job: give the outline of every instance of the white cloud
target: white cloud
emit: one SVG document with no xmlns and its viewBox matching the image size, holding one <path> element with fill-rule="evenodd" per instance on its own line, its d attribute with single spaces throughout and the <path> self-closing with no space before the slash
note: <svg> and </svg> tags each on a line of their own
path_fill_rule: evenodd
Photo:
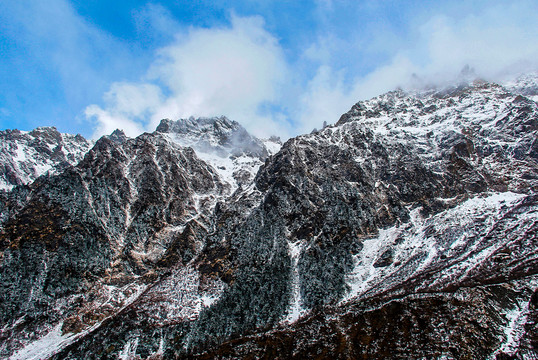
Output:
<svg viewBox="0 0 538 360">
<path fill-rule="evenodd" d="M 161 118 L 176 118 L 192 116 L 212 116 L 225 115 L 237 121 L 257 135 L 267 135 L 271 128 L 285 130 L 285 126 L 269 117 L 260 115 L 260 106 L 278 100 L 287 69 L 282 50 L 273 36 L 265 30 L 263 20 L 258 17 L 243 18 L 232 16 L 230 27 L 205 29 L 193 28 L 186 34 L 178 35 L 175 43 L 160 50 L 156 61 L 149 72 L 148 77 L 152 83 L 135 84 L 131 83 L 115 83 L 105 97 L 106 107 L 103 109 L 93 105 L 87 108 L 86 115 L 97 120 L 98 126 L 94 135 L 99 136 L 107 133 L 117 119 L 117 124 L 135 131 L 139 129 L 154 130 Z M 161 89 L 155 85 L 160 83 Z"/>
<path fill-rule="evenodd" d="M 127 135 L 132 137 L 140 134 L 143 132 L 143 128 L 141 124 L 136 122 L 122 114 L 113 113 L 103 109 L 96 105 L 90 105 L 85 110 L 85 115 L 89 118 L 95 118 L 97 122 L 94 134 L 99 134 L 99 136 L 107 134 L 111 134 L 114 130 L 119 129 L 123 130 Z"/>
<path fill-rule="evenodd" d="M 321 66 L 318 70 L 315 76 L 309 83 L 305 93 L 301 96 L 299 106 L 295 115 L 298 121 L 298 127 L 299 133 L 305 133 L 310 132 L 314 127 L 318 128 L 322 125 L 324 121 L 333 122 L 338 115 L 346 111 L 350 106 L 349 102 L 354 101 L 349 90 L 345 88 L 342 74 L 335 73 L 329 66 Z"/>
<path fill-rule="evenodd" d="M 163 96 L 161 90 L 158 86 L 150 84 L 116 83 L 114 83 L 111 88 L 110 91 L 105 94 L 105 100 L 109 108 L 113 109 L 114 112 L 127 115 L 130 117 L 138 117 L 142 116 L 147 112 L 154 112 L 161 105 Z"/>
<path fill-rule="evenodd" d="M 441 16 L 434 17 L 421 28 L 421 37 L 428 47 L 427 55 L 430 63 L 425 67 L 425 72 L 431 76 L 443 73 L 454 73 L 467 64 L 475 68 L 480 75 L 495 79 L 500 73 L 519 70 L 524 63 L 536 66 L 538 62 L 538 43 L 536 39 L 538 35 L 538 27 L 533 23 L 521 22 L 522 18 L 520 12 L 525 10 L 518 8 L 506 9 L 497 7 L 480 16 L 472 15 L 458 19 Z"/>
<path fill-rule="evenodd" d="M 164 100 L 161 90 L 158 86 L 151 84 L 113 83 L 111 88 L 104 96 L 105 103 L 106 105 L 104 109 L 96 105 L 90 105 L 85 110 L 85 114 L 87 118 L 96 120 L 95 134 L 98 136 L 109 134 L 116 129 L 122 129 L 130 137 L 136 136 L 143 132 L 145 118 L 155 113 L 162 105 Z"/>
</svg>

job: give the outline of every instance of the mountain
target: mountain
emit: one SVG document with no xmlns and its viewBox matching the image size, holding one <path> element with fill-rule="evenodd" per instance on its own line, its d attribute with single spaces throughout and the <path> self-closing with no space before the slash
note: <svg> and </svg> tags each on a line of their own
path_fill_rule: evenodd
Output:
<svg viewBox="0 0 538 360">
<path fill-rule="evenodd" d="M 29 132 L 25 132 L 17 130 L 10 130 L 0 131 L 0 190 L 11 190 L 15 185 L 27 184 L 33 181 L 38 177 L 46 173 L 52 174 L 60 172 L 69 166 L 77 164 L 93 144 L 86 140 L 80 135 L 61 134 L 53 127 L 41 127 Z"/>
<path fill-rule="evenodd" d="M 258 209 L 267 216 L 276 212 L 280 218 L 282 235 L 281 246 L 288 249 L 289 289 L 288 309 L 282 313 L 293 324 L 268 324 L 271 329 L 236 337 L 210 351 L 201 350 L 197 358 L 243 358 L 249 356 L 279 358 L 467 358 L 536 358 L 537 245 L 536 148 L 538 111 L 536 103 L 494 84 L 478 82 L 467 86 L 419 93 L 393 92 L 357 104 L 334 125 L 317 133 L 290 140 L 257 177 L 257 186 L 265 195 Z"/>
<path fill-rule="evenodd" d="M 529 358 L 536 356 L 535 343 L 537 248 L 536 179 L 537 104 L 529 99 L 511 93 L 499 85 L 477 82 L 471 85 L 419 93 L 393 92 L 357 104 L 334 125 L 316 133 L 289 140 L 277 155 L 257 174 L 256 183 L 264 198 L 245 222 L 262 224 L 249 233 L 263 232 L 254 246 L 242 243 L 238 234 L 237 247 L 255 255 L 231 268 L 244 268 L 262 257 L 261 247 L 275 260 L 275 249 L 283 248 L 281 258 L 288 270 L 288 289 L 279 291 L 259 285 L 251 292 L 282 299 L 280 318 L 293 323 L 289 325 L 258 318 L 251 328 L 271 329 L 231 340 L 208 352 L 200 351 L 199 358 L 240 358 L 244 357 L 301 358 L 320 356 L 326 358 L 483 358 L 508 355 Z M 253 271 L 250 267 L 246 274 L 239 273 L 235 281 L 250 284 Z M 251 300 L 241 314 L 258 313 Z M 261 261 L 269 273 L 271 265 Z M 225 317 L 235 318 L 233 309 Z M 222 324 L 220 336 L 227 335 Z"/>
<path fill-rule="evenodd" d="M 371 358 L 528 359 L 537 357 L 538 211 L 538 104 L 525 93 L 531 82 L 503 86 L 479 80 L 447 88 L 409 91 L 397 90 L 356 104 L 337 122 L 313 133 L 288 140 L 275 154 L 263 142 L 251 136 L 238 124 L 225 118 L 163 120 L 155 132 L 128 140 L 119 133 L 100 139 L 79 164 L 53 176 L 43 177 L 7 192 L 1 208 L 0 307 L 0 356 L 21 359 L 141 358 L 220 359 L 253 358 L 289 359 L 316 358 L 350 359 Z M 241 167 L 250 175 L 243 177 L 233 176 Z"/>
<path fill-rule="evenodd" d="M 178 126 L 182 121 L 173 122 L 164 120 L 156 132 L 130 139 L 120 130 L 100 139 L 76 166 L 67 168 L 60 175 L 43 177 L 26 186 L 20 186 L 9 192 L 0 207 L 3 220 L 0 236 L 2 259 L 0 312 L 3 326 L 11 321 L 12 327 L 4 326 L 1 351 L 4 356 L 34 340 L 42 338 L 15 356 L 30 357 L 36 351 L 39 358 L 57 350 L 54 346 L 43 353 L 39 344 L 58 334 L 75 333 L 56 346 L 65 346 L 105 319 L 119 312 L 163 273 L 169 273 L 174 266 L 184 265 L 199 252 L 202 245 L 197 239 L 208 231 L 212 212 L 218 202 L 231 195 L 231 186 L 219 174 L 220 164 L 213 167 L 200 159 L 192 148 L 178 145 L 196 137 L 200 133 L 181 134 L 178 129 L 164 129 L 165 124 Z M 248 134 L 241 126 L 224 118 L 200 119 L 204 125 L 213 124 L 211 129 L 204 128 L 204 135 L 218 141 L 214 146 L 217 158 L 224 156 L 231 162 L 243 165 L 244 171 L 255 171 L 269 154 L 263 142 Z M 212 152 L 212 148 L 202 148 L 191 143 L 202 155 Z M 192 312 L 200 311 L 201 300 L 195 297 Z M 13 285 L 17 288 L 17 296 L 12 296 Z M 36 159 L 28 158 L 29 163 L 34 164 Z M 189 232 L 196 232 L 196 236 L 188 236 Z M 63 325 L 50 328 L 59 322 Z"/>
</svg>

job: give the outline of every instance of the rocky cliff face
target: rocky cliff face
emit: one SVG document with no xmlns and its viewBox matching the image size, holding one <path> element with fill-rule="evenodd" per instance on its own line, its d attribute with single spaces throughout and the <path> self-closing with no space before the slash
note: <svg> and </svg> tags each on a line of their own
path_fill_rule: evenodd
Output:
<svg viewBox="0 0 538 360">
<path fill-rule="evenodd" d="M 457 87 L 413 92 L 395 91 L 355 105 L 334 126 L 287 141 L 278 152 L 270 157 L 265 146 L 226 118 L 163 121 L 155 133 L 128 140 L 119 136 L 100 139 L 80 164 L 56 176 L 42 177 L 31 185 L 15 187 L 3 204 L 1 282 L 2 355 L 26 359 L 52 356 L 59 359 L 102 358 L 281 358 L 394 358 L 501 359 L 538 357 L 536 323 L 538 256 L 537 150 L 538 106 L 522 89 L 478 81 Z M 257 174 L 242 181 L 198 158 L 190 146 L 205 159 L 255 159 Z"/>
</svg>

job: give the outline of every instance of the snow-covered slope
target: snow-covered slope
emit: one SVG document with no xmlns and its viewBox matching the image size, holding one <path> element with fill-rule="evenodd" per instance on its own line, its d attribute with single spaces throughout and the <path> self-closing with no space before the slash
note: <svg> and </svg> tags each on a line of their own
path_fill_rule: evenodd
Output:
<svg viewBox="0 0 538 360">
<path fill-rule="evenodd" d="M 522 161 L 527 158 L 536 159 L 538 144 L 535 140 L 537 127 L 536 121 L 537 107 L 536 102 L 509 92 L 499 85 L 478 81 L 470 85 L 434 91 L 407 94 L 401 90 L 385 94 L 370 100 L 357 103 L 350 111 L 341 118 L 338 124 L 357 128 L 372 132 L 375 138 L 380 138 L 387 142 L 390 147 L 404 144 L 415 148 L 417 153 L 432 171 L 441 174 L 445 169 L 447 155 L 451 152 L 456 156 L 466 160 L 464 165 L 481 174 L 482 179 L 476 179 L 477 183 L 488 181 L 484 176 L 488 174 L 498 178 L 500 188 L 506 187 L 512 190 L 530 186 L 534 181 L 536 171 L 532 162 Z M 346 130 L 337 128 L 337 133 Z M 502 173 L 505 179 L 496 176 Z"/>
<path fill-rule="evenodd" d="M 0 190 L 10 190 L 16 185 L 27 184 L 33 181 L 38 177 L 46 173 L 52 174 L 60 172 L 70 165 L 76 165 L 83 157 L 93 144 L 85 139 L 80 135 L 73 135 L 60 133 L 53 127 L 41 127 L 29 132 L 25 132 L 17 130 L 10 130 L 0 131 Z"/>
</svg>

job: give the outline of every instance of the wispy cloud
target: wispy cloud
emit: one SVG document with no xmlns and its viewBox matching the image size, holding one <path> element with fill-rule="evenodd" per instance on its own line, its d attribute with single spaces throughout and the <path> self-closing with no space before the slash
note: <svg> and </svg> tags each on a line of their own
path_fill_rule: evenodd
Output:
<svg viewBox="0 0 538 360">
<path fill-rule="evenodd" d="M 117 128 L 124 130 L 129 135 L 134 136 L 140 134 L 144 129 L 144 123 L 136 120 L 150 117 L 157 112 L 162 105 L 164 100 L 161 90 L 158 86 L 150 84 L 122 83 L 114 83 L 109 91 L 104 96 L 106 110 L 96 105 L 91 105 L 86 108 L 85 113 L 86 117 L 98 119 L 97 121 L 95 133 L 99 135 L 109 134 Z"/>
<path fill-rule="evenodd" d="M 133 20 L 138 37 L 141 41 L 142 45 L 168 42 L 172 41 L 175 35 L 176 34 L 181 31 L 182 26 L 174 17 L 170 10 L 158 3 L 149 3 L 144 6 L 133 11 Z"/>
</svg>

